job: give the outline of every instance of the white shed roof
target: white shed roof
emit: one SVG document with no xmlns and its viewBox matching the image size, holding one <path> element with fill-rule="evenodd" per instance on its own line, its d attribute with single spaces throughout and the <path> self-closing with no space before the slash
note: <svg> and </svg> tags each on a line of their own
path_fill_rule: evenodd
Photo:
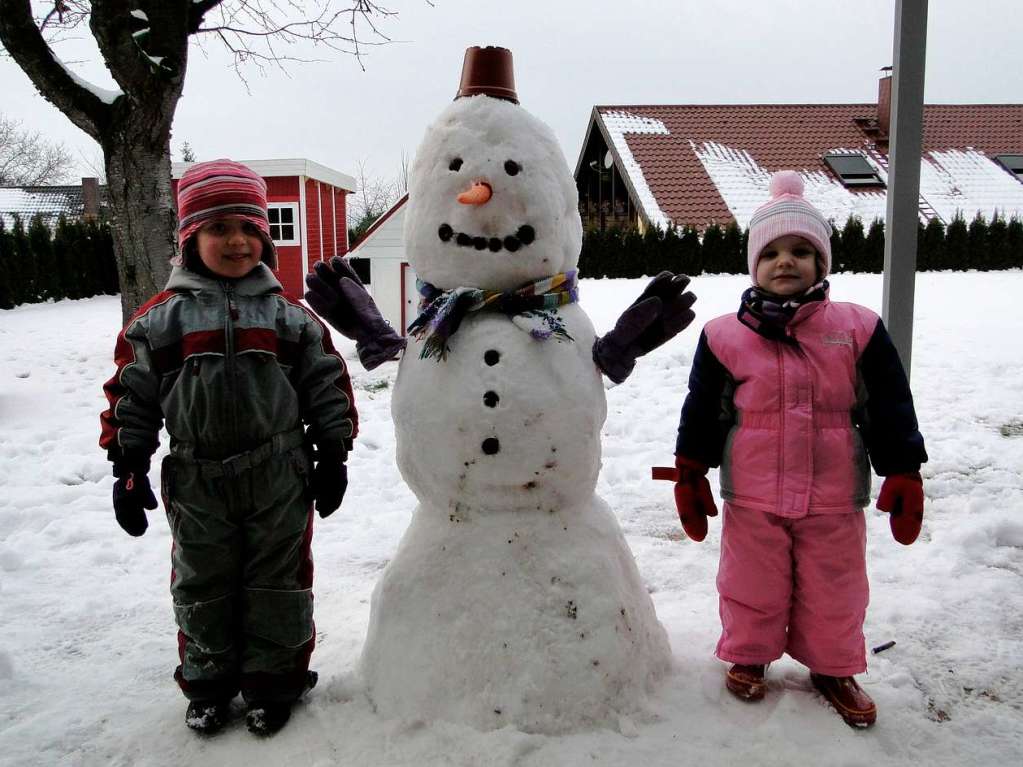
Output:
<svg viewBox="0 0 1023 767">
<path fill-rule="evenodd" d="M 292 176 L 304 176 L 352 192 L 356 191 L 356 182 L 353 177 L 307 159 L 301 158 L 286 159 L 238 160 L 243 164 L 265 178 Z M 172 178 L 179 179 L 188 167 L 195 163 L 176 162 L 172 164 Z"/>
</svg>

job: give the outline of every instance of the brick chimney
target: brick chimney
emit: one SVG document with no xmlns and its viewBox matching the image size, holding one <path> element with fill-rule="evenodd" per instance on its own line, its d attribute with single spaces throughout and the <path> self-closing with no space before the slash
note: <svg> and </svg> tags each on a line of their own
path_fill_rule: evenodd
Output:
<svg viewBox="0 0 1023 767">
<path fill-rule="evenodd" d="M 887 139 L 890 134 L 891 104 L 892 66 L 882 68 L 882 74 L 879 80 L 878 87 L 877 119 L 881 136 Z"/>
<path fill-rule="evenodd" d="M 83 207 L 83 218 L 86 220 L 93 220 L 97 218 L 99 213 L 99 188 L 98 179 L 94 177 L 83 177 L 81 180 Z"/>
</svg>

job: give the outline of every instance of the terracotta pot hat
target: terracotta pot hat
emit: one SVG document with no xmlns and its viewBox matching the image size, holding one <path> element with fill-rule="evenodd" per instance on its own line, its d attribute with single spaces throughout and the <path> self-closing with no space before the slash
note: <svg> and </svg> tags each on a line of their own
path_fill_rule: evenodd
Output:
<svg viewBox="0 0 1023 767">
<path fill-rule="evenodd" d="M 466 50 L 463 65 L 460 86 L 455 98 L 484 95 L 519 103 L 515 89 L 512 56 L 511 50 L 502 47 L 490 46 L 485 47 L 473 46 Z"/>
</svg>

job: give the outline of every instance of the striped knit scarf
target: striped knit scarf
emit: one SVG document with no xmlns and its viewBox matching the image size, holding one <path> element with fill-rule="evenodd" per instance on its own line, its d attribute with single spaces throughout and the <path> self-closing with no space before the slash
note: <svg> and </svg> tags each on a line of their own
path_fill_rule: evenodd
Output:
<svg viewBox="0 0 1023 767">
<path fill-rule="evenodd" d="M 798 296 L 778 296 L 755 286 L 750 287 L 743 293 L 740 308 L 737 315 L 740 321 L 764 337 L 779 340 L 788 340 L 784 329 L 801 306 L 825 299 L 830 284 L 825 280 L 812 286 L 805 293 Z"/>
<path fill-rule="evenodd" d="M 525 284 L 513 291 L 504 292 L 465 287 L 444 291 L 417 279 L 417 288 L 422 297 L 420 303 L 421 313 L 409 327 L 409 333 L 417 339 L 426 339 L 420 354 L 420 358 L 435 357 L 439 360 L 445 359 L 448 352 L 447 340 L 456 332 L 466 314 L 478 311 L 494 311 L 506 314 L 515 325 L 535 339 L 543 341 L 555 336 L 559 339 L 572 340 L 556 310 L 558 307 L 578 301 L 577 270 L 573 270 Z"/>
</svg>

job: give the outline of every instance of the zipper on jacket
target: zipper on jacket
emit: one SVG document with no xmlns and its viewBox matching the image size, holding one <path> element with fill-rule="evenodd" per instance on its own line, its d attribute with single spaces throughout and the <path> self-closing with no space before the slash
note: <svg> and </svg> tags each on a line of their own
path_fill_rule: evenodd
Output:
<svg viewBox="0 0 1023 767">
<path fill-rule="evenodd" d="M 788 406 L 786 399 L 786 393 L 784 362 L 784 350 L 780 344 L 774 344 L 778 362 L 778 389 L 780 400 L 780 426 L 777 433 L 778 437 L 777 449 L 778 461 L 778 470 L 776 482 L 776 508 L 784 509 L 784 502 L 785 450 L 784 437 L 786 425 L 786 414 Z"/>
<path fill-rule="evenodd" d="M 232 433 L 233 438 L 228 454 L 234 454 L 240 451 L 240 445 L 238 423 L 238 398 L 236 388 L 234 322 L 240 317 L 235 301 L 233 284 L 223 281 L 222 286 L 224 291 L 227 312 L 225 318 L 225 374 L 228 390 L 229 407 L 231 412 Z"/>
</svg>

